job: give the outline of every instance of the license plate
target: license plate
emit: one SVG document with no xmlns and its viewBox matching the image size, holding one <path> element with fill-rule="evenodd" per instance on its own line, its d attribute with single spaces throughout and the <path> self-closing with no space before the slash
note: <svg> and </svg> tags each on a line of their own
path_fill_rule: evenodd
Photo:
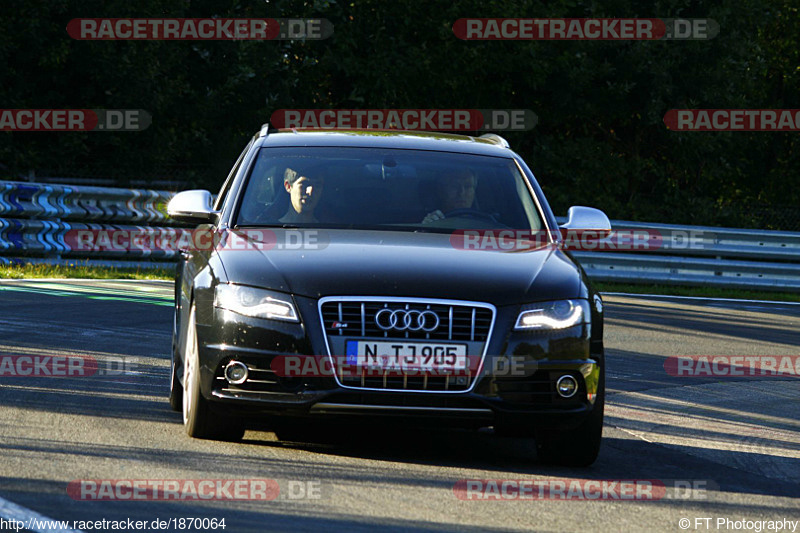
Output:
<svg viewBox="0 0 800 533">
<path fill-rule="evenodd" d="M 467 368 L 467 346 L 463 344 L 454 344 L 406 342 L 364 341 L 348 340 L 346 344 L 346 364 L 369 368 L 390 369 L 402 369 L 463 370 Z"/>
</svg>

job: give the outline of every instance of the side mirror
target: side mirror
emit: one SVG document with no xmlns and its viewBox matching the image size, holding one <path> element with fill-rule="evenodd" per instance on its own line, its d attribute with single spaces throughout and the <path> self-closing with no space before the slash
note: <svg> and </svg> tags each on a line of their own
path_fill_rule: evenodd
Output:
<svg viewBox="0 0 800 533">
<path fill-rule="evenodd" d="M 611 224 L 607 216 L 603 211 L 593 208 L 581 206 L 571 206 L 568 211 L 568 217 L 567 222 L 559 226 L 563 230 L 569 230 L 578 231 L 589 230 L 597 233 L 601 236 L 606 236 L 612 232 Z"/>
<path fill-rule="evenodd" d="M 178 193 L 169 202 L 167 208 L 167 212 L 170 217 L 179 221 L 199 224 L 206 223 L 215 223 L 218 213 L 212 208 L 213 198 L 210 192 L 206 190 L 191 190 Z"/>
</svg>

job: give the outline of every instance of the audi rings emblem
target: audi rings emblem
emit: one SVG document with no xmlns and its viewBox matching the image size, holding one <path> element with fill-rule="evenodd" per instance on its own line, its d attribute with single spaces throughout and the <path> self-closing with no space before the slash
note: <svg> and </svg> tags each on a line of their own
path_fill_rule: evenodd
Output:
<svg viewBox="0 0 800 533">
<path fill-rule="evenodd" d="M 399 331 L 420 331 L 431 332 L 438 328 L 440 320 L 437 314 L 430 310 L 419 311 L 419 310 L 392 309 L 384 308 L 377 312 L 375 316 L 375 322 L 379 328 L 385 331 L 393 329 Z"/>
</svg>

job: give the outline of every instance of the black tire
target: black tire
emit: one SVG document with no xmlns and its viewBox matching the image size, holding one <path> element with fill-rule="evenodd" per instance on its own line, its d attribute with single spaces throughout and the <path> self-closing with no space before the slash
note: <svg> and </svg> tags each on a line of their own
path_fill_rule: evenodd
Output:
<svg viewBox="0 0 800 533">
<path fill-rule="evenodd" d="M 245 431 L 243 425 L 237 421 L 229 418 L 224 418 L 213 412 L 208 402 L 203 396 L 200 390 L 199 369 L 199 355 L 197 347 L 197 340 L 195 316 L 195 308 L 194 303 L 191 308 L 183 356 L 184 366 L 184 378 L 181 409 L 183 413 L 184 426 L 188 435 L 194 438 L 233 441 L 241 440 Z"/>
<path fill-rule="evenodd" d="M 537 432 L 536 441 L 538 457 L 540 461 L 551 464 L 574 467 L 587 467 L 594 463 L 598 455 L 602 438 L 605 390 L 605 373 L 602 367 L 598 389 L 597 398 L 591 414 L 577 427 L 570 430 Z"/>
<path fill-rule="evenodd" d="M 177 311 L 173 311 L 173 325 L 171 367 L 170 387 L 169 398 L 169 403 L 172 410 L 178 412 L 182 412 L 183 393 L 183 389 L 177 374 L 177 343 L 179 343 L 179 337 L 177 327 Z"/>
<path fill-rule="evenodd" d="M 169 403 L 172 410 L 178 412 L 182 412 L 183 396 L 183 388 L 177 376 L 176 363 L 174 356 L 173 355 L 171 366 L 171 377 L 170 384 Z"/>
</svg>

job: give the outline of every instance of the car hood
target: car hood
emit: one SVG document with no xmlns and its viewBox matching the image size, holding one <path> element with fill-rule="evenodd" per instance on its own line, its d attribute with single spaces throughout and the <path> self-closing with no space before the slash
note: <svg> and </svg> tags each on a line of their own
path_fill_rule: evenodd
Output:
<svg viewBox="0 0 800 533">
<path fill-rule="evenodd" d="M 579 297 L 581 281 L 578 269 L 571 259 L 553 244 L 533 250 L 509 251 L 463 250 L 445 234 L 351 230 L 313 230 L 309 243 L 300 249 L 266 245 L 243 246 L 241 239 L 238 246 L 227 246 L 217 251 L 229 282 L 261 287 L 313 298 L 353 295 L 369 296 L 382 295 L 452 299 L 489 302 L 499 306 L 523 302 Z M 258 230 L 261 236 L 254 239 L 278 242 L 297 242 L 299 230 Z"/>
</svg>

